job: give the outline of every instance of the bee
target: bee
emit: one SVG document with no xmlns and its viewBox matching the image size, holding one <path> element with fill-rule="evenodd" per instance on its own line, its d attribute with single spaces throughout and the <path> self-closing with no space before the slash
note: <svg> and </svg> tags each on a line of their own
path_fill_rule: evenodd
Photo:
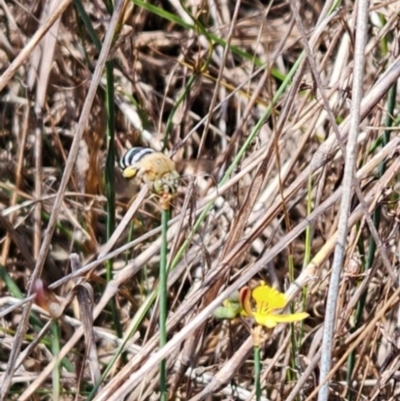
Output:
<svg viewBox="0 0 400 401">
<path fill-rule="evenodd" d="M 176 170 L 175 163 L 167 156 L 160 152 L 157 152 L 150 148 L 138 147 L 134 147 L 126 152 L 124 156 L 121 159 L 119 164 L 122 171 L 123 176 L 128 179 L 132 179 L 136 177 L 141 178 L 149 187 L 152 191 L 160 195 L 173 194 L 177 191 L 179 183 L 180 176 Z"/>
</svg>

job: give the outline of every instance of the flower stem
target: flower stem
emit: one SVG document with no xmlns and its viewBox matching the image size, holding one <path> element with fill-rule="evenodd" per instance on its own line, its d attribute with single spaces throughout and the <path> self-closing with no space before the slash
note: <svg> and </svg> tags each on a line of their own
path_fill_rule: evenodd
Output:
<svg viewBox="0 0 400 401">
<path fill-rule="evenodd" d="M 258 345 L 254 345 L 254 375 L 255 387 L 256 401 L 259 401 L 261 398 L 261 385 L 260 378 L 261 372 L 260 351 L 260 346 Z"/>
<path fill-rule="evenodd" d="M 160 333 L 160 349 L 167 343 L 167 332 L 166 328 L 167 310 L 167 247 L 168 249 L 167 237 L 169 214 L 169 209 L 162 209 L 162 241 L 160 258 L 159 285 L 160 313 L 159 317 Z M 167 401 L 167 382 L 166 361 L 164 358 L 160 363 L 160 401 Z"/>
</svg>

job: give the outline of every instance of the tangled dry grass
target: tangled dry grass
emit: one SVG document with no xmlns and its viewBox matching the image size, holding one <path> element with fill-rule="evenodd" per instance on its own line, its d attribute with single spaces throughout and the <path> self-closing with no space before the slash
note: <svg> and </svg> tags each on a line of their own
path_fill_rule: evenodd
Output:
<svg viewBox="0 0 400 401">
<path fill-rule="evenodd" d="M 323 380 L 320 355 L 326 353 L 323 340 L 324 321 L 333 316 L 326 303 L 340 249 L 335 248 L 341 230 L 347 235 L 335 309 L 336 313 L 329 381 L 329 400 L 399 400 L 399 226 L 398 189 L 400 138 L 396 130 L 399 120 L 397 81 L 399 74 L 399 1 L 371 0 L 368 10 L 362 101 L 359 110 L 353 96 L 354 65 L 361 65 L 356 49 L 356 18 L 364 1 L 281 1 L 141 1 L 111 2 L 71 0 L 55 1 L 0 1 L 1 180 L 0 184 L 1 282 L 0 398 L 27 400 L 160 400 L 159 361 L 166 359 L 169 399 L 192 400 L 252 400 L 254 396 L 252 323 L 249 319 L 217 320 L 211 311 L 244 285 L 255 286 L 261 279 L 286 293 L 293 309 L 305 309 L 310 316 L 302 325 L 280 325 L 267 333 L 261 349 L 261 400 L 315 400 Z M 182 177 L 178 196 L 174 198 L 168 233 L 168 343 L 159 350 L 157 287 L 161 245 L 161 212 L 157 197 L 148 195 L 147 188 L 123 179 L 116 162 L 128 148 L 140 145 L 168 151 Z M 344 153 L 353 116 L 358 114 L 361 120 L 357 137 L 353 186 L 347 184 Z M 53 319 L 33 302 L 33 293 L 43 291 L 42 307 L 51 304 Z M 341 203 L 350 198 L 350 214 L 341 220 Z M 38 290 L 39 278 L 51 285 L 51 291 Z"/>
</svg>

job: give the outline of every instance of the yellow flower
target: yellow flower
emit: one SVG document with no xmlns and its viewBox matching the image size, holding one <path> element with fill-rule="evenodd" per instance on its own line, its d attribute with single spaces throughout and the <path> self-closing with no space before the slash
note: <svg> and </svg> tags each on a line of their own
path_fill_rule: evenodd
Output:
<svg viewBox="0 0 400 401">
<path fill-rule="evenodd" d="M 261 285 L 257 287 L 251 292 L 248 286 L 243 288 L 240 293 L 240 297 L 243 309 L 248 316 L 253 316 L 257 324 L 270 328 L 274 327 L 279 323 L 289 323 L 303 320 L 309 316 L 307 313 L 303 312 L 283 315 L 274 313 L 275 310 L 285 308 L 287 301 L 285 295 L 273 288 L 268 286 L 262 281 Z M 255 301 L 255 309 L 251 307 L 250 297 Z"/>
</svg>

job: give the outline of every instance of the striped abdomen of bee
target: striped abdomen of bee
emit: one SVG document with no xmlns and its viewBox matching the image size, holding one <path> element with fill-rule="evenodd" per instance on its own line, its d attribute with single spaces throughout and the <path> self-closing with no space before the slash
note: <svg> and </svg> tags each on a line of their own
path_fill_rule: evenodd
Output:
<svg viewBox="0 0 400 401">
<path fill-rule="evenodd" d="M 180 176 L 176 170 L 174 162 L 168 157 L 161 152 L 157 152 L 150 148 L 135 147 L 126 152 L 126 154 L 120 159 L 120 167 L 125 178 L 130 179 L 137 177 L 141 178 L 150 188 L 152 190 L 158 194 L 175 193 L 178 187 Z"/>
</svg>

